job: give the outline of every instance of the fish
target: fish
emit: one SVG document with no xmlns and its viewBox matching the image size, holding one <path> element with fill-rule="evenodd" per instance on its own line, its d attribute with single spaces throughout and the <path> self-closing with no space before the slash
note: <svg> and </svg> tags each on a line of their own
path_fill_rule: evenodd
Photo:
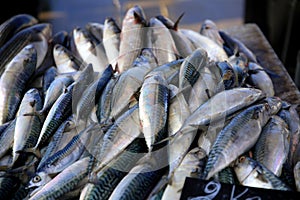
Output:
<svg viewBox="0 0 300 200">
<path fill-rule="evenodd" d="M 42 98 L 39 92 L 36 88 L 32 88 L 25 93 L 16 116 L 16 124 L 14 133 L 13 152 L 13 158 L 12 163 L 14 164 L 21 155 L 17 152 L 23 151 L 25 149 L 33 147 L 36 143 L 39 136 L 40 130 L 41 130 L 43 121 L 40 121 L 40 118 L 37 116 L 24 116 L 23 114 L 40 110 L 42 107 Z"/>
<path fill-rule="evenodd" d="M 167 168 L 157 168 L 159 160 L 163 159 L 158 157 L 159 154 L 155 156 L 150 156 L 150 159 L 148 154 L 144 155 L 138 162 L 120 182 L 115 188 L 109 198 L 109 200 L 120 199 L 145 199 L 150 193 L 155 186 L 163 175 Z"/>
<path fill-rule="evenodd" d="M 53 56 L 57 70 L 57 73 L 60 74 L 76 72 L 81 68 L 82 68 L 83 62 L 81 59 L 81 58 L 76 57 L 73 52 L 67 49 L 67 48 L 60 44 L 55 44 L 53 48 Z"/>
<path fill-rule="evenodd" d="M 41 189 L 34 193 L 31 193 L 28 200 L 55 199 L 62 196 L 76 187 L 76 186 L 82 179 L 88 175 L 89 162 L 90 158 L 91 157 L 86 157 L 77 161 L 68 167 L 56 176 L 49 182 L 41 188 Z"/>
<path fill-rule="evenodd" d="M 196 48 L 202 48 L 206 50 L 209 58 L 210 60 L 215 61 L 224 62 L 222 61 L 228 60 L 228 57 L 226 53 L 222 47 L 221 47 L 215 42 L 209 38 L 205 36 L 202 35 L 194 30 L 181 28 L 181 29 L 178 30 L 183 33 L 192 43 L 195 47 Z"/>
<path fill-rule="evenodd" d="M 0 28 L 0 47 L 4 45 L 13 35 L 17 33 L 23 29 L 29 27 L 38 23 L 38 19 L 33 16 L 29 14 L 23 13 L 19 14 L 14 15 L 5 21 L 1 23 Z"/>
<path fill-rule="evenodd" d="M 251 149 L 256 143 L 261 133 L 262 129 L 270 118 L 272 110 L 266 102 L 265 104 L 259 104 L 251 106 L 247 108 L 241 112 L 230 121 L 227 126 L 224 127 L 218 135 L 209 153 L 207 162 L 202 178 L 207 180 L 220 171 L 231 164 L 237 158 Z"/>
<path fill-rule="evenodd" d="M 143 9 L 140 5 L 135 5 L 127 10 L 124 18 L 122 22 L 120 39 L 119 55 L 117 59 L 117 72 L 121 73 L 132 67 L 132 64 L 137 57 L 140 53 L 141 49 L 146 47 L 144 40 L 146 33 L 146 17 Z"/>
<path fill-rule="evenodd" d="M 228 52 L 230 52 L 229 56 L 230 56 L 238 52 L 241 52 L 246 55 L 246 56 L 250 62 L 258 63 L 256 55 L 242 42 L 238 39 L 229 35 L 225 31 L 219 30 L 219 33 L 224 42 L 223 48 L 227 49 Z"/>
<path fill-rule="evenodd" d="M 121 154 L 119 155 L 106 166 L 99 171 L 95 176 L 95 180 L 91 180 L 92 183 L 88 183 L 81 192 L 80 199 L 89 199 L 92 195 L 96 199 L 108 199 L 111 194 L 120 181 L 122 180 L 135 165 L 137 161 L 147 153 L 147 147 L 144 138 L 137 138 L 131 142 Z"/>
<path fill-rule="evenodd" d="M 224 42 L 219 32 L 219 28 L 213 20 L 209 19 L 205 19 L 202 23 L 200 29 L 200 34 L 207 37 L 211 39 L 215 42 L 220 46 L 223 47 L 224 43 Z"/>
<path fill-rule="evenodd" d="M 130 144 L 138 137 L 140 136 L 141 130 L 139 119 L 139 106 L 140 105 L 136 104 L 126 112 L 116 119 L 113 125 L 108 129 L 103 138 L 100 148 L 100 152 L 98 156 L 96 156 L 99 164 L 93 169 L 94 173 L 96 173 L 100 170 L 118 155 Z"/>
<path fill-rule="evenodd" d="M 156 18 L 155 17 L 151 17 L 149 21 L 149 27 L 147 31 L 147 34 L 149 42 L 149 46 L 157 59 L 158 63 L 159 66 L 175 60 L 178 54 L 178 52 L 174 41 L 173 40 L 172 36 L 167 27 L 160 21 Z"/>
<path fill-rule="evenodd" d="M 20 185 L 20 181 L 17 177 L 10 175 L 8 176 L 0 177 L 0 194 L 1 198 L 6 199 L 11 199 L 13 195 L 17 190 Z"/>
<path fill-rule="evenodd" d="M 3 158 L 8 152 L 12 147 L 14 142 L 14 134 L 16 123 L 16 119 L 13 119 L 9 124 L 7 128 L 5 130 L 0 136 L 0 146 L 1 144 L 0 153 L 0 158 Z M 7 168 L 10 166 L 4 166 Z"/>
<path fill-rule="evenodd" d="M 204 168 L 205 164 L 206 153 L 200 148 L 198 147 L 194 147 L 196 148 L 191 149 L 184 157 L 178 168 L 176 168 L 173 176 L 166 188 L 161 199 L 163 200 L 170 199 L 180 199 L 181 194 L 184 184 L 186 177 L 191 177 L 198 178 L 199 176 L 202 172 Z"/>
<path fill-rule="evenodd" d="M 52 82 L 55 78 L 57 75 L 57 70 L 56 66 L 52 66 L 48 68 L 45 72 L 43 76 L 42 84 L 43 86 L 43 97 L 47 96 L 46 95 L 47 90 Z"/>
<path fill-rule="evenodd" d="M 69 76 L 61 76 L 57 77 L 53 80 L 48 89 L 44 98 L 44 102 L 43 106 L 39 112 L 42 113 L 49 111 L 52 106 L 62 93 L 64 93 L 64 92 L 68 86 L 74 82 L 73 77 Z"/>
<path fill-rule="evenodd" d="M 88 64 L 92 64 L 94 72 L 98 72 L 100 76 L 106 67 L 107 67 L 108 63 L 105 52 L 100 46 L 98 46 L 94 38 L 91 37 L 86 30 L 80 27 L 78 27 L 73 29 L 72 33 L 72 38 L 74 42 L 76 51 L 77 53 L 74 55 L 79 55 L 84 62 Z"/>
<path fill-rule="evenodd" d="M 300 189 L 300 162 L 297 162 L 294 167 L 293 171 L 295 179 L 296 189 L 299 193 Z"/>
<path fill-rule="evenodd" d="M 174 41 L 177 51 L 177 57 L 185 58 L 191 54 L 195 49 L 195 48 L 190 40 L 183 34 L 179 31 L 179 23 L 182 18 L 184 14 L 185 13 L 181 14 L 175 22 L 165 16 L 161 15 L 157 15 L 156 18 L 162 22 L 169 30 L 172 36 L 172 38 Z"/>
<path fill-rule="evenodd" d="M 38 139 L 35 145 L 31 150 L 33 152 L 37 150 L 39 148 L 47 144 L 47 143 L 49 139 L 55 132 L 58 128 L 61 123 L 71 115 L 72 109 L 72 96 L 73 90 L 75 83 L 72 83 L 72 84 L 68 86 L 64 93 L 61 94 L 55 102 L 49 111 L 46 117 L 44 122 Z M 39 114 L 35 113 L 28 113 L 23 115 L 38 115 L 39 117 Z"/>
<path fill-rule="evenodd" d="M 245 186 L 252 187 L 269 189 L 287 191 L 292 191 L 290 187 L 288 186 L 283 182 L 273 173 L 269 170 L 263 165 L 257 161 L 247 156 L 240 156 L 236 161 L 234 165 L 234 170 L 237 177 L 240 183 L 241 184 Z"/>
<path fill-rule="evenodd" d="M 272 80 L 268 74 L 261 65 L 258 64 L 254 62 L 250 62 L 248 63 L 249 71 L 249 83 L 255 87 L 263 91 L 268 97 L 270 96 L 274 96 L 275 94 L 275 90 L 274 85 Z"/>
<path fill-rule="evenodd" d="M 270 118 L 268 122 L 263 128 L 259 138 L 257 142 L 254 147 L 253 155 L 253 159 L 254 159 L 262 164 L 276 175 L 279 177 L 281 174 L 283 165 L 286 161 L 288 156 L 289 146 L 289 142 L 290 134 L 288 129 L 288 125 L 278 116 L 275 115 Z M 276 149 L 276 151 L 273 150 Z"/>
<path fill-rule="evenodd" d="M 104 29 L 104 24 L 96 22 L 88 22 L 85 26 L 85 31 L 86 29 L 89 34 L 89 35 L 95 39 L 97 44 L 99 44 L 103 41 Z"/>
<path fill-rule="evenodd" d="M 7 64 L 12 61 L 12 60 L 23 49 L 28 45 L 33 45 L 37 48 L 38 45 L 47 45 L 46 42 L 52 35 L 52 25 L 48 23 L 38 23 L 36 24 L 28 27 L 20 31 L 16 34 L 0 48 L 0 74 L 2 74 L 5 69 L 8 68 Z M 36 69 L 40 65 L 45 55 L 41 55 L 37 55 L 37 60 Z M 41 51 L 45 53 L 45 48 Z M 38 54 L 38 48 L 37 50 L 36 48 L 37 54 Z M 33 44 L 36 42 L 36 45 Z"/>
<path fill-rule="evenodd" d="M 118 57 L 119 57 L 120 40 L 121 29 L 114 18 L 110 17 L 106 17 L 104 22 L 103 35 L 103 46 L 104 46 L 108 61 L 113 67 L 114 71 L 115 70 Z"/>
<path fill-rule="evenodd" d="M 141 54 L 136 58 L 133 64 L 134 67 L 129 69 L 125 71 L 119 75 L 117 77 L 116 83 L 113 89 L 112 94 L 110 119 L 114 119 L 119 115 L 125 110 L 127 109 L 130 102 L 134 96 L 140 89 L 144 81 L 146 75 L 153 69 L 157 66 L 157 61 L 151 49 L 147 48 L 141 49 Z"/>
<path fill-rule="evenodd" d="M 143 83 L 141 89 L 139 99 L 139 113 L 142 130 L 150 153 L 154 147 L 152 145 L 166 137 L 166 131 L 165 131 L 167 124 L 168 109 L 169 97 L 169 90 L 168 85 L 164 77 L 158 72 L 153 72 L 146 75 Z"/>
<path fill-rule="evenodd" d="M 30 44 L 24 47 L 8 64 L 4 72 L 0 78 L 0 93 L 1 97 L 0 104 L 0 125 L 15 118 L 16 113 L 18 108 L 26 89 L 27 83 L 29 81 L 35 70 L 37 62 L 37 54 L 36 49 Z"/>
</svg>

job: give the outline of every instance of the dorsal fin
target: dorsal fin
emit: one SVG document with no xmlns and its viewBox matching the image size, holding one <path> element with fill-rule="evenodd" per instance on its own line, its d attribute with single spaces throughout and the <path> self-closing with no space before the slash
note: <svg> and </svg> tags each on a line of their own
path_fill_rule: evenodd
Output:
<svg viewBox="0 0 300 200">
<path fill-rule="evenodd" d="M 173 26 L 173 28 L 176 32 L 178 29 L 178 25 L 180 21 L 184 15 L 186 13 L 183 12 L 178 18 L 175 22 Z"/>
</svg>

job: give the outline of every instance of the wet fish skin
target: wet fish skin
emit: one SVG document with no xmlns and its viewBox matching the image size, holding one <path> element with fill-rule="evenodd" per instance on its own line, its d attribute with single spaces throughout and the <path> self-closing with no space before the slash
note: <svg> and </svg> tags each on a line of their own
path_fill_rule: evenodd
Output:
<svg viewBox="0 0 300 200">
<path fill-rule="evenodd" d="M 57 75 L 57 68 L 54 66 L 52 66 L 48 68 L 45 72 L 43 76 L 43 97 L 45 97 L 47 89 L 48 89 L 51 83 L 55 78 Z"/>
<path fill-rule="evenodd" d="M 263 126 L 266 124 L 270 117 L 270 112 L 268 104 L 259 104 L 251 106 L 243 111 L 231 120 L 227 126 L 220 132 L 216 139 L 208 156 L 208 160 L 203 174 L 203 178 L 208 179 L 218 172 L 225 168 L 239 156 L 249 150 L 254 146 L 258 139 L 260 135 Z"/>
<path fill-rule="evenodd" d="M 295 165 L 293 171 L 295 180 L 296 188 L 296 189 L 299 193 L 300 189 L 300 162 L 297 162 Z"/>
<path fill-rule="evenodd" d="M 82 192 L 80 198 L 81 199 L 90 199 L 92 195 L 94 199 L 108 199 L 114 189 L 117 185 L 128 173 L 135 165 L 138 160 L 147 152 L 146 144 L 144 138 L 137 138 L 119 155 L 111 162 L 97 173 L 95 179 L 94 184 L 88 184 Z"/>
<path fill-rule="evenodd" d="M 15 163 L 20 156 L 21 156 L 19 152 L 29 148 L 33 147 L 37 141 L 43 123 L 38 116 L 24 116 L 24 114 L 35 112 L 42 108 L 42 98 L 37 88 L 32 88 L 25 93 L 23 98 L 20 104 L 18 112 L 16 116 L 16 125 L 14 133 L 13 154 L 13 163 Z"/>
<path fill-rule="evenodd" d="M 166 134 L 164 130 L 167 124 L 167 119 L 169 96 L 169 92 L 168 85 L 165 79 L 158 71 L 154 73 L 150 73 L 146 75 L 144 82 L 141 88 L 139 99 L 139 112 L 140 120 L 142 128 L 142 131 L 146 140 L 149 151 L 150 153 L 152 150 L 152 145 L 157 142 L 163 139 L 164 135 Z"/>
<path fill-rule="evenodd" d="M 115 71 L 116 68 L 116 62 L 119 55 L 120 41 L 121 28 L 120 28 L 115 19 L 111 17 L 107 17 L 104 22 L 103 35 L 103 45 L 105 49 L 106 54 L 108 59 L 108 61 L 113 67 Z"/>
<path fill-rule="evenodd" d="M 86 157 L 79 160 L 68 167 L 56 176 L 41 189 L 29 198 L 29 200 L 55 199 L 62 196 L 76 187 L 76 186 L 82 179 L 88 175 L 88 170 L 90 157 Z"/>
<path fill-rule="evenodd" d="M 267 124 L 263 127 L 262 131 L 258 140 L 254 147 L 253 158 L 262 164 L 276 175 L 279 177 L 281 174 L 283 164 L 286 162 L 288 154 L 289 148 L 289 139 L 290 135 L 287 124 L 279 117 L 275 115 L 271 117 Z M 273 150 L 276 149 L 276 151 Z"/>
<path fill-rule="evenodd" d="M 238 179 L 241 184 L 247 186 L 252 187 L 256 187 L 268 189 L 282 190 L 287 191 L 291 191 L 291 188 L 289 187 L 284 183 L 274 174 L 263 165 L 261 164 L 257 161 L 249 157 L 243 156 L 238 158 L 235 162 L 234 169 Z"/>
<path fill-rule="evenodd" d="M 28 27 L 38 23 L 38 20 L 33 16 L 29 14 L 16 14 L 5 21 L 1 23 L 0 28 L 0 47 L 6 43 L 12 36 L 21 30 Z"/>
<path fill-rule="evenodd" d="M 0 78 L 0 93 L 1 97 L 0 104 L 0 124 L 2 124 L 13 119 L 14 118 L 25 91 L 27 82 L 29 81 L 35 70 L 37 62 L 37 53 L 35 49 L 32 45 L 28 45 L 23 48 L 8 64 L 4 72 Z"/>
<path fill-rule="evenodd" d="M 270 77 L 266 72 L 263 67 L 258 64 L 253 62 L 249 62 L 248 67 L 249 65 L 249 80 L 250 84 L 262 90 L 266 95 L 266 96 L 270 97 L 275 95 L 275 90 L 272 79 Z"/>
<path fill-rule="evenodd" d="M 205 164 L 206 163 L 202 160 L 206 158 L 206 154 L 203 149 L 199 148 L 200 147 L 196 147 L 187 152 L 187 153 L 184 157 L 178 168 L 175 169 L 174 174 L 166 188 L 163 194 L 162 199 L 162 200 L 171 199 L 180 199 L 180 197 L 186 177 L 196 177 L 198 178 L 204 168 Z"/>
<path fill-rule="evenodd" d="M 16 124 L 16 119 L 13 119 L 9 124 L 8 126 L 2 134 L 1 133 L 0 140 L 0 144 L 2 148 L 0 148 L 0 158 L 3 158 L 8 151 L 12 148 L 14 139 L 14 132 Z"/>
<path fill-rule="evenodd" d="M 34 42 L 36 42 L 40 45 L 39 41 L 44 43 L 51 38 L 52 34 L 52 25 L 48 23 L 38 23 L 36 24 L 28 27 L 20 31 L 16 34 L 0 48 L 0 74 L 2 74 L 4 70 L 6 65 L 26 46 L 30 44 L 34 44 Z M 38 56 L 37 66 L 39 66 L 41 61 L 45 57 L 41 56 Z"/>
<path fill-rule="evenodd" d="M 17 190 L 20 185 L 20 181 L 17 177 L 13 176 L 9 175 L 11 176 L 6 176 L 0 177 L 0 197 L 4 199 L 11 199 L 13 195 Z"/>
<path fill-rule="evenodd" d="M 205 19 L 201 25 L 199 33 L 211 39 L 216 42 L 219 46 L 223 47 L 224 42 L 219 33 L 219 29 L 215 22 L 213 20 L 209 19 Z"/>
<path fill-rule="evenodd" d="M 128 9 L 122 22 L 120 46 L 119 51 L 119 56 L 117 60 L 117 69 L 119 73 L 121 73 L 132 67 L 132 64 L 139 54 L 142 48 L 146 47 L 144 43 L 144 39 L 146 32 L 145 28 L 146 24 L 145 20 L 146 18 L 144 11 L 139 5 L 136 5 Z"/>
<path fill-rule="evenodd" d="M 72 83 L 72 84 L 68 86 L 65 92 L 66 93 L 61 94 L 57 100 L 55 102 L 49 111 L 44 122 L 40 133 L 39 138 L 33 149 L 36 149 L 41 147 L 47 144 L 48 139 L 53 135 L 58 128 L 61 123 L 69 116 L 71 115 L 72 105 L 72 96 L 73 90 L 75 83 Z"/>
</svg>

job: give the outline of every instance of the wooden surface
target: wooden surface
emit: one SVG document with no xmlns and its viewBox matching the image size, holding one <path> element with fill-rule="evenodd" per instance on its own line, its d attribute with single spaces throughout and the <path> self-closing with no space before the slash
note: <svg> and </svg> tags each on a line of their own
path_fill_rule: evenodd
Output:
<svg viewBox="0 0 300 200">
<path fill-rule="evenodd" d="M 264 67 L 270 70 L 274 73 L 280 77 L 271 77 L 274 85 L 275 91 L 275 95 L 288 102 L 292 104 L 300 105 L 300 93 L 296 85 L 288 73 L 286 69 L 276 54 L 268 41 L 258 26 L 255 24 L 248 23 L 250 24 L 243 24 L 245 25 L 231 27 L 228 29 L 222 30 L 243 42 L 257 57 L 258 62 Z M 300 114 L 300 106 L 297 107 L 298 114 Z"/>
</svg>

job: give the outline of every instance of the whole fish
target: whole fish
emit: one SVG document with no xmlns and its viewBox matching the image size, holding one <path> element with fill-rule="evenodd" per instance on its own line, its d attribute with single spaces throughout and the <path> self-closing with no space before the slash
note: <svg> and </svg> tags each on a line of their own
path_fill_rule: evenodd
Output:
<svg viewBox="0 0 300 200">
<path fill-rule="evenodd" d="M 144 10 L 138 5 L 136 5 L 128 9 L 122 22 L 122 26 L 120 38 L 121 38 L 120 42 L 119 55 L 117 62 L 117 69 L 119 73 L 121 73 L 130 68 L 131 68 L 134 61 L 139 55 L 142 48 L 146 47 L 144 43 L 145 37 L 146 32 L 145 27 L 146 26 Z"/>
<path fill-rule="evenodd" d="M 48 113 L 43 124 L 38 140 L 34 147 L 32 149 L 33 152 L 39 148 L 45 145 L 49 139 L 55 132 L 63 121 L 69 116 L 71 115 L 72 107 L 72 95 L 74 86 L 74 82 L 72 84 L 68 86 L 64 93 L 60 95 L 51 108 Z M 29 115 L 31 114 L 33 113 L 29 113 Z"/>
<path fill-rule="evenodd" d="M 234 165 L 234 170 L 238 179 L 240 183 L 241 184 L 245 186 L 262 188 L 278 190 L 291 191 L 291 188 L 289 187 L 283 182 L 273 173 L 269 170 L 263 165 L 253 159 L 249 157 L 241 156 L 243 157 L 238 158 Z"/>
<path fill-rule="evenodd" d="M 181 193 L 186 177 L 194 177 L 198 178 L 199 176 L 202 172 L 204 168 L 205 164 L 204 160 L 206 156 L 206 153 L 201 148 L 197 147 L 196 147 L 192 149 L 184 156 L 184 157 L 178 168 L 176 168 L 173 176 L 166 188 L 163 194 L 162 199 L 162 200 L 171 199 L 180 199 Z"/>
<path fill-rule="evenodd" d="M 48 46 L 47 42 L 52 35 L 52 25 L 48 23 L 38 23 L 36 24 L 23 29 L 17 33 L 8 41 L 0 48 L 0 74 L 4 73 L 3 72 L 7 67 L 6 65 L 18 54 L 19 54 L 22 49 L 26 46 L 30 44 L 31 44 L 36 48 L 37 54 L 37 61 L 36 68 L 38 68 L 43 60 L 47 50 Z M 38 51 L 41 50 L 42 54 Z"/>
<path fill-rule="evenodd" d="M 181 31 L 192 43 L 195 47 L 196 48 L 202 48 L 206 50 L 208 55 L 209 59 L 213 61 L 219 61 L 221 62 L 229 59 L 226 53 L 222 47 L 221 47 L 215 42 L 209 38 L 205 36 L 204 36 L 197 32 L 193 30 L 189 29 L 181 29 L 178 31 Z"/>
<path fill-rule="evenodd" d="M 253 158 L 262 164 L 276 175 L 280 177 L 281 173 L 283 164 L 286 162 L 288 154 L 289 148 L 289 141 L 290 135 L 287 124 L 279 117 L 275 115 L 276 116 L 272 116 L 268 122 L 263 128 L 259 138 L 254 148 L 253 154 Z M 276 151 L 273 150 L 276 149 Z"/>
<path fill-rule="evenodd" d="M 157 18 L 153 17 L 149 19 L 149 26 L 148 30 L 147 35 L 149 39 L 149 46 L 152 50 L 154 54 L 157 59 L 158 63 L 159 66 L 175 60 L 176 60 L 176 55 L 178 55 L 177 49 L 174 42 L 171 34 L 166 26 L 160 21 Z"/>
<path fill-rule="evenodd" d="M 89 162 L 90 158 L 88 156 L 77 161 L 68 167 L 56 176 L 49 182 L 45 185 L 38 191 L 35 193 L 30 195 L 29 200 L 53 199 L 57 199 L 57 198 L 62 196 L 68 192 L 74 189 L 79 182 L 85 177 L 88 175 Z"/>
<path fill-rule="evenodd" d="M 149 72 L 157 66 L 157 62 L 152 50 L 148 48 L 141 49 L 141 54 L 136 58 L 133 64 L 134 67 L 127 70 L 122 73 L 117 77 L 117 81 L 113 89 L 112 94 L 112 98 L 111 111 L 110 118 L 115 118 L 127 108 L 135 94 L 138 92 L 142 85 L 145 77 Z"/>
<path fill-rule="evenodd" d="M 72 52 L 62 45 L 60 44 L 55 44 L 53 48 L 53 56 L 57 70 L 58 74 L 69 73 L 78 71 L 81 68 L 83 63 L 81 59 L 76 57 Z"/>
<path fill-rule="evenodd" d="M 0 96 L 2 97 L 0 101 L 0 124 L 2 124 L 13 119 L 14 119 L 16 113 L 25 91 L 27 85 L 26 85 L 33 74 L 35 70 L 37 62 L 37 53 L 34 47 L 30 43 L 30 45 L 24 47 L 8 64 L 4 72 L 0 78 Z"/>
<path fill-rule="evenodd" d="M 266 95 L 267 96 L 274 96 L 275 94 L 275 90 L 272 79 L 270 77 L 263 68 L 263 67 L 258 64 L 253 62 L 249 62 L 248 66 L 249 68 L 249 80 L 250 84 L 259 89 L 263 91 Z"/>
<path fill-rule="evenodd" d="M 169 30 L 171 34 L 175 44 L 176 48 L 178 52 L 178 56 L 180 56 L 183 58 L 185 58 L 191 54 L 195 49 L 195 48 L 191 42 L 185 35 L 180 32 L 178 27 L 180 21 L 183 16 L 183 15 L 184 14 L 180 15 L 176 21 L 177 22 L 174 22 L 170 19 L 165 16 L 161 15 L 156 16 L 156 18 L 162 22 Z"/>
<path fill-rule="evenodd" d="M 42 98 L 39 93 L 39 92 L 36 88 L 32 88 L 25 93 L 20 105 L 18 112 L 16 116 L 16 125 L 14 134 L 13 153 L 13 164 L 20 157 L 19 151 L 23 151 L 25 149 L 33 147 L 36 143 L 43 123 L 38 116 L 24 116 L 24 114 L 29 113 L 36 112 L 42 108 Z"/>
<path fill-rule="evenodd" d="M 152 151 L 153 146 L 152 145 L 157 142 L 161 140 L 165 137 L 166 133 L 165 128 L 166 130 L 167 123 L 169 96 L 169 92 L 168 85 L 164 77 L 158 72 L 153 72 L 146 75 L 144 82 L 141 88 L 139 99 L 139 113 L 142 129 L 149 151 Z"/>
<path fill-rule="evenodd" d="M 254 146 L 258 139 L 262 130 L 262 127 L 265 126 L 271 115 L 272 110 L 268 103 L 263 104 L 259 104 L 248 107 L 232 119 L 226 127 L 224 127 L 217 137 L 208 156 L 208 160 L 203 174 L 203 178 L 208 179 L 229 165 L 236 159 L 241 155 L 249 150 Z"/>
<path fill-rule="evenodd" d="M 199 33 L 200 31 L 200 34 L 207 37 L 211 39 L 215 42 L 220 46 L 223 47 L 224 42 L 219 33 L 219 29 L 215 22 L 214 21 L 209 19 L 205 19 L 202 24 Z"/>
<path fill-rule="evenodd" d="M 38 23 L 38 20 L 33 16 L 29 14 L 24 14 L 26 13 L 22 14 L 17 14 L 11 17 L 5 21 L 1 23 L 0 28 L 0 47 L 6 43 L 12 36 L 21 30 L 30 26 L 34 25 Z"/>
<path fill-rule="evenodd" d="M 116 64 L 119 54 L 120 42 L 120 38 L 121 30 L 118 25 L 115 19 L 111 17 L 107 17 L 104 22 L 103 35 L 103 43 L 107 57 L 109 63 L 113 66 L 113 67 L 115 71 L 116 65 Z"/>
</svg>

